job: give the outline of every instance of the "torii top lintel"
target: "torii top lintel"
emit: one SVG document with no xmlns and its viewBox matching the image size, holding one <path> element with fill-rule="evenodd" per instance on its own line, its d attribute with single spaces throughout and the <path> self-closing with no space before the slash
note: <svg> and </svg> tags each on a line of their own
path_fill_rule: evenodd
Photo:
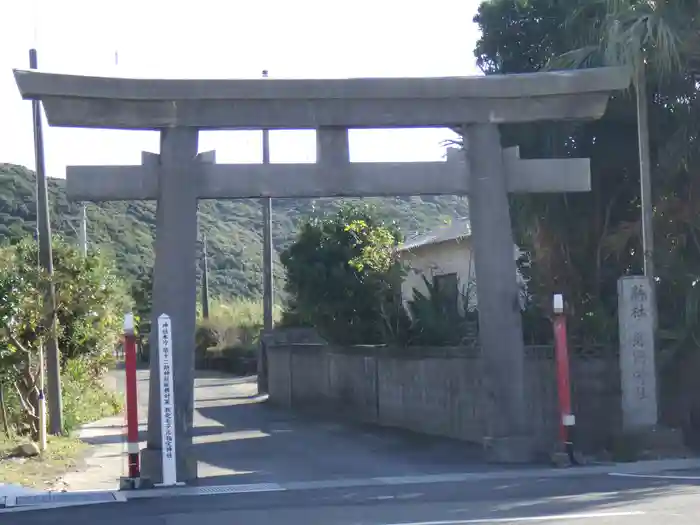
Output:
<svg viewBox="0 0 700 525">
<path fill-rule="evenodd" d="M 55 126 L 118 129 L 162 129 L 180 126 L 204 129 L 312 129 L 328 126 L 348 128 L 437 127 L 481 123 L 525 122 L 548 120 L 601 118 L 611 92 L 628 88 L 631 82 L 630 69 L 609 67 L 568 71 L 471 77 L 421 78 L 368 78 L 305 80 L 289 79 L 184 80 L 111 78 L 44 73 L 35 71 L 14 70 L 15 79 L 23 99 L 41 99 L 50 125 Z"/>
</svg>

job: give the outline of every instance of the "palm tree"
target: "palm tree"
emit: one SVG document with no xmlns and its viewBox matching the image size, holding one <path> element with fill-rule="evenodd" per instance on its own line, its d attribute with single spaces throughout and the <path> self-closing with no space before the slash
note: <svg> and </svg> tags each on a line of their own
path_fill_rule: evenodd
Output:
<svg viewBox="0 0 700 525">
<path fill-rule="evenodd" d="M 653 281 L 656 276 L 654 268 L 653 245 L 651 181 L 648 112 L 647 77 L 650 72 L 659 82 L 669 75 L 683 70 L 690 71 L 700 56 L 700 37 L 698 33 L 698 16 L 700 12 L 698 0 L 581 0 L 573 12 L 569 23 L 580 28 L 593 22 L 592 29 L 583 36 L 580 47 L 559 57 L 551 63 L 550 67 L 577 68 L 604 65 L 628 66 L 632 69 L 636 95 L 642 218 L 642 243 L 644 255 L 644 274 Z"/>
</svg>

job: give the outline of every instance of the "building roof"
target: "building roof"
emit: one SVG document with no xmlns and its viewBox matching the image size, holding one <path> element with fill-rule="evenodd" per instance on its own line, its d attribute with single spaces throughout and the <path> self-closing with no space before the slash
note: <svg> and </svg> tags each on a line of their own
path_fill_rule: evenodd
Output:
<svg viewBox="0 0 700 525">
<path fill-rule="evenodd" d="M 417 248 L 449 241 L 457 240 L 471 236 L 471 231 L 469 219 L 465 218 L 454 219 L 450 224 L 435 229 L 425 234 L 415 236 L 407 239 L 405 243 L 399 247 L 397 251 L 408 251 Z"/>
</svg>

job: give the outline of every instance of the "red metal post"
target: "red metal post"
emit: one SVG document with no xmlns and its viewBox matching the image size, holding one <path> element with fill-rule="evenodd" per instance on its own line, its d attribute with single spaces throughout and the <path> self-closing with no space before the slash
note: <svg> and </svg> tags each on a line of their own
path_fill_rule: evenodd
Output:
<svg viewBox="0 0 700 525">
<path fill-rule="evenodd" d="M 573 443 L 573 431 L 575 423 L 575 417 L 572 410 L 568 346 L 566 326 L 566 318 L 564 311 L 563 296 L 555 293 L 553 302 L 554 318 L 555 359 L 556 363 L 558 395 L 560 414 L 560 439 L 572 463 L 576 463 L 574 456 Z"/>
<path fill-rule="evenodd" d="M 128 452 L 128 474 L 129 478 L 140 478 L 139 451 L 138 410 L 137 390 L 136 349 L 136 339 L 135 335 L 133 314 L 129 313 L 125 315 L 124 324 L 124 345 L 126 389 L 127 430 Z"/>
</svg>

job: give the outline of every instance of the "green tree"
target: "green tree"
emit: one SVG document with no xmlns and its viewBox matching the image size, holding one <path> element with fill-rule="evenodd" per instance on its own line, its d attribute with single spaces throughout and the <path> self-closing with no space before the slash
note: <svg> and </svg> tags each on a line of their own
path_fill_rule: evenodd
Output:
<svg viewBox="0 0 700 525">
<path fill-rule="evenodd" d="M 19 275 L 13 271 L 19 264 L 13 253 L 0 252 L 0 324 L 3 328 L 0 334 L 0 386 L 4 393 L 12 390 L 13 399 L 17 399 L 24 416 L 20 418 L 20 425 L 36 436 L 38 429 L 38 403 L 39 397 L 38 380 L 40 348 L 47 334 L 48 327 L 42 325 L 42 311 L 43 297 L 35 283 L 45 280 L 45 276 L 36 270 L 32 280 L 28 280 L 26 276 Z M 2 412 L 7 413 L 5 405 Z"/>
<path fill-rule="evenodd" d="M 552 293 L 564 293 L 568 300 L 572 336 L 580 341 L 613 341 L 616 333 L 616 278 L 642 263 L 628 252 L 621 252 L 615 260 L 606 248 L 612 226 L 636 218 L 638 189 L 629 184 L 637 160 L 635 121 L 627 117 L 630 100 L 623 94 L 615 94 L 609 104 L 609 111 L 603 119 L 589 123 L 550 122 L 521 125 L 503 125 L 501 129 L 505 146 L 519 145 L 524 158 L 587 157 L 591 159 L 592 192 L 580 194 L 531 194 L 510 196 L 516 242 L 528 252 L 531 265 L 520 270 L 528 277 L 532 303 L 527 314 L 534 319 L 549 315 Z M 482 3 L 475 20 L 483 32 L 474 53 L 486 74 L 535 72 L 543 69 L 552 59 L 570 51 L 591 28 L 581 22 L 570 26 L 570 13 L 580 2 L 554 2 L 550 0 L 496 0 Z"/>
<path fill-rule="evenodd" d="M 690 51 L 692 57 L 696 54 L 699 42 L 697 17 L 698 11 L 698 2 L 643 0 L 590 0 L 572 13 L 572 20 L 590 20 L 592 13 L 598 21 L 582 43 L 584 45 L 552 60 L 552 66 L 587 67 L 594 65 L 630 66 L 633 71 L 638 129 L 638 144 L 640 156 L 641 231 L 645 273 L 654 278 L 659 274 L 655 271 L 653 209 L 649 116 L 649 80 L 663 81 L 670 75 L 680 73 L 691 60 L 684 64 L 682 53 Z"/>
<path fill-rule="evenodd" d="M 85 258 L 74 245 L 59 237 L 53 240 L 55 286 L 57 303 L 56 312 L 59 328 L 59 344 L 62 362 L 82 356 L 97 357 L 110 353 L 121 334 L 124 313 L 129 303 L 129 299 L 122 281 L 116 274 L 114 266 L 98 251 L 91 251 Z M 35 268 L 38 255 L 36 242 L 26 240 L 17 244 L 13 247 L 17 264 L 16 273 L 28 281 L 35 273 Z"/>
<path fill-rule="evenodd" d="M 131 288 L 131 296 L 133 303 L 133 311 L 135 318 L 139 340 L 140 349 L 143 356 L 148 356 L 150 347 L 148 338 L 151 328 L 151 315 L 153 303 L 152 299 L 153 285 L 153 268 L 148 271 L 143 273 L 141 277 L 132 283 Z"/>
<path fill-rule="evenodd" d="M 393 251 L 402 238 L 395 224 L 386 224 L 376 218 L 376 210 L 367 205 L 345 205 L 335 215 L 312 219 L 303 224 L 295 242 L 281 254 L 281 260 L 287 272 L 286 290 L 289 295 L 289 306 L 283 317 L 283 323 L 311 325 L 330 341 L 347 344 L 376 344 L 385 342 L 398 332 L 396 325 L 398 312 L 401 307 L 400 286 L 402 272 Z"/>
<path fill-rule="evenodd" d="M 56 315 L 62 366 L 65 372 L 67 364 L 81 362 L 77 367 L 89 372 L 91 379 L 98 379 L 112 359 L 112 352 L 120 334 L 122 316 L 128 301 L 123 284 L 115 275 L 114 268 L 96 251 L 83 258 L 75 247 L 60 239 L 54 239 L 54 261 L 53 282 L 56 288 Z M 0 352 L 0 380 L 13 391 L 21 409 L 20 426 L 35 433 L 37 429 L 39 351 L 50 328 L 43 317 L 43 292 L 50 276 L 38 268 L 37 244 L 32 240 L 28 239 L 0 248 Z"/>
<path fill-rule="evenodd" d="M 696 288 L 700 225 L 696 219 L 698 206 L 692 173 L 698 168 L 694 145 L 700 132 L 699 110 L 695 76 L 700 65 L 700 4 L 691 0 L 589 0 L 571 14 L 571 20 L 590 20 L 596 13 L 598 21 L 577 47 L 552 61 L 552 67 L 587 67 L 591 65 L 624 65 L 633 68 L 636 100 L 636 119 L 640 124 L 641 174 L 640 178 L 641 194 L 647 196 L 637 217 L 613 228 L 609 246 L 615 254 L 626 251 L 636 244 L 640 233 L 647 236 L 646 245 L 656 247 L 647 253 L 648 263 L 653 263 L 656 280 L 662 338 L 673 340 L 671 347 L 677 349 L 698 338 L 698 294 Z"/>
<path fill-rule="evenodd" d="M 476 18 L 483 32 L 474 54 L 487 73 L 533 72 L 551 66 L 632 65 L 643 56 L 647 64 L 647 100 L 650 124 L 649 150 L 653 185 L 658 301 L 662 336 L 675 338 L 679 345 L 693 337 L 698 339 L 698 295 L 696 287 L 700 257 L 697 186 L 695 174 L 699 159 L 694 148 L 700 133 L 693 69 L 698 51 L 696 26 L 700 9 L 696 2 L 650 2 L 579 0 L 564 3 L 550 0 L 495 0 L 483 3 Z M 513 197 L 514 221 L 519 243 L 529 250 L 532 260 L 530 288 L 544 309 L 555 291 L 564 291 L 570 303 L 573 335 L 580 340 L 616 340 L 616 280 L 622 275 L 642 272 L 640 188 L 636 107 L 630 93 L 613 94 L 605 117 L 590 123 L 502 126 L 505 145 L 519 145 L 525 157 L 587 157 L 591 159 L 592 191 L 584 195 L 530 195 Z"/>
</svg>

